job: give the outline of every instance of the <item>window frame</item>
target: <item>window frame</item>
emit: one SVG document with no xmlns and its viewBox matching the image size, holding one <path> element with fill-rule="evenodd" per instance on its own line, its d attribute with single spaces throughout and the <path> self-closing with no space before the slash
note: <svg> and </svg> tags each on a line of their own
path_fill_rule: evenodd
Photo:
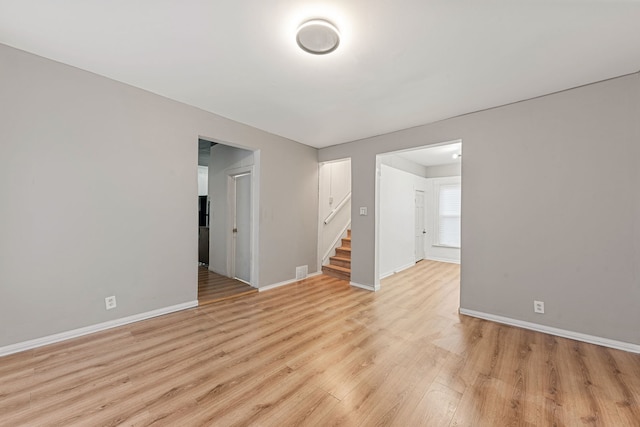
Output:
<svg viewBox="0 0 640 427">
<path fill-rule="evenodd" d="M 461 248 L 461 223 L 462 193 L 461 176 L 454 176 L 456 177 L 436 178 L 434 182 L 434 203 L 435 209 L 433 235 L 433 241 L 432 245 L 436 247 L 459 249 Z M 449 218 L 457 218 L 459 225 L 459 242 L 458 246 L 446 244 L 440 241 L 440 225 L 441 221 L 440 200 L 441 187 L 446 186 L 451 186 L 454 185 L 458 186 L 460 190 L 460 211 L 457 216 L 446 216 Z"/>
</svg>

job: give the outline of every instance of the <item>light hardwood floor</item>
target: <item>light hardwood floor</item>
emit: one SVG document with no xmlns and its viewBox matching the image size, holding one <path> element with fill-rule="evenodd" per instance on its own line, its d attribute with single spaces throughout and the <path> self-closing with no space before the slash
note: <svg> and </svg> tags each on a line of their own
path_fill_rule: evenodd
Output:
<svg viewBox="0 0 640 427">
<path fill-rule="evenodd" d="M 371 426 L 393 425 L 404 426 L 640 426 L 640 356 L 467 317 L 457 314 L 459 269 L 456 265 L 424 261 L 413 268 L 384 280 L 381 292 L 373 293 L 350 287 L 347 283 L 322 275 L 267 292 L 207 305 L 0 359 L 0 426 L 76 425 L 81 426 L 121 425 L 150 425 Z"/>
<path fill-rule="evenodd" d="M 249 294 L 258 292 L 258 290 L 240 281 L 223 276 L 208 270 L 208 268 L 203 266 L 198 266 L 198 301 L 199 305 L 203 305 L 221 301 L 240 297 Z"/>
</svg>

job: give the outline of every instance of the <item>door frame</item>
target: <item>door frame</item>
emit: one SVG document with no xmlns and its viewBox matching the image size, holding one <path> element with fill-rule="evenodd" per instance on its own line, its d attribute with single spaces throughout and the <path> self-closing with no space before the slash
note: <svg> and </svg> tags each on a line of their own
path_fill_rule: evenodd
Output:
<svg viewBox="0 0 640 427">
<path fill-rule="evenodd" d="M 337 159 L 318 163 L 318 217 L 317 222 L 318 226 L 317 241 L 317 259 L 318 271 L 322 271 L 324 252 L 327 248 L 323 247 L 324 237 L 325 218 L 321 213 L 321 206 L 323 202 L 322 197 L 325 193 L 331 193 L 331 189 L 327 190 L 327 180 L 330 187 L 332 179 L 326 180 L 326 166 L 330 164 L 348 161 L 351 169 L 351 156 L 345 158 Z M 334 236 L 336 239 L 333 245 L 335 249 L 342 236 Z M 334 200 L 335 207 L 339 204 L 341 200 Z M 351 228 L 351 220 L 349 220 L 348 228 Z M 349 193 L 352 193 L 352 184 L 349 189 Z M 352 182 L 353 171 L 351 170 L 351 176 L 350 178 Z"/>
<path fill-rule="evenodd" d="M 414 210 L 415 214 L 414 221 L 414 237 L 415 239 L 414 244 L 415 248 L 419 248 L 418 243 L 420 236 L 422 241 L 421 250 L 421 255 L 416 251 L 414 258 L 415 258 L 415 262 L 425 259 L 426 255 L 425 242 L 426 244 L 426 226 L 427 222 L 426 213 L 426 192 L 423 190 L 414 189 Z M 417 235 L 418 215 L 418 197 L 419 193 L 422 199 L 422 227 L 421 236 Z"/>
<path fill-rule="evenodd" d="M 258 214 L 259 186 L 256 177 L 256 165 L 228 169 L 224 170 L 227 177 L 227 229 L 225 233 L 226 239 L 227 254 L 226 265 L 229 277 L 235 277 L 235 249 L 233 231 L 233 225 L 235 209 L 235 177 L 249 174 L 251 178 L 250 237 L 250 248 L 251 252 L 250 259 L 250 278 L 249 285 L 256 288 L 258 287 L 258 237 Z M 254 157 L 257 153 L 258 152 L 254 152 Z"/>
<path fill-rule="evenodd" d="M 229 245 L 228 250 L 227 265 L 227 269 L 231 278 L 250 284 L 252 276 L 252 240 L 253 218 L 251 205 L 253 204 L 252 195 L 253 178 L 252 167 L 250 167 L 251 171 L 227 174 L 227 180 L 229 201 L 228 205 L 229 213 L 228 217 L 229 221 L 227 232 L 227 240 Z M 249 176 L 250 182 L 250 193 L 249 198 L 251 204 L 249 208 L 249 249 L 250 253 L 249 260 L 250 264 L 249 273 L 249 282 L 237 277 L 236 266 L 237 234 L 236 230 L 237 226 L 236 220 L 237 216 L 237 178 Z"/>
<path fill-rule="evenodd" d="M 374 199 L 374 207 L 375 211 L 374 226 L 374 283 L 373 290 L 376 291 L 380 290 L 380 281 L 381 281 L 379 268 L 380 262 L 380 206 L 381 202 L 380 197 L 380 180 L 382 164 L 382 156 L 403 152 L 409 152 L 431 147 L 450 145 L 456 143 L 463 143 L 462 138 L 440 142 L 385 152 L 375 154 Z"/>
</svg>

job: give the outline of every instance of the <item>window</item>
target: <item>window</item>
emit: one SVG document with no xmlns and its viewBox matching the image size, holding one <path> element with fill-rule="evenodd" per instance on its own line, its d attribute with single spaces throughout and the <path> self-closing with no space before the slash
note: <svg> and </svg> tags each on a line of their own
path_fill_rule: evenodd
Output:
<svg viewBox="0 0 640 427">
<path fill-rule="evenodd" d="M 437 184 L 437 191 L 438 211 L 436 228 L 437 232 L 437 245 L 460 248 L 460 229 L 461 207 L 461 183 L 459 181 L 454 183 L 448 182 L 441 182 Z"/>
</svg>

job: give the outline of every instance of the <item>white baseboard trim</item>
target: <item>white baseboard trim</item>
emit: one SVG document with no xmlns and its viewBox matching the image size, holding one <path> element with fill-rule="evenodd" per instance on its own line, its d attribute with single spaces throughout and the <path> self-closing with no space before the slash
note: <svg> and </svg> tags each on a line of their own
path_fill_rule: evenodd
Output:
<svg viewBox="0 0 640 427">
<path fill-rule="evenodd" d="M 267 291 L 273 289 L 291 284 L 313 277 L 323 274 L 321 273 L 323 272 L 320 271 L 312 273 L 306 275 L 308 276 L 304 279 L 293 279 L 280 282 L 274 284 L 268 285 L 258 288 L 259 293 L 260 292 Z"/>
<path fill-rule="evenodd" d="M 416 262 L 415 261 L 410 263 L 409 263 L 402 266 L 390 272 L 385 273 L 380 276 L 380 280 L 390 276 L 401 272 L 414 266 L 415 266 Z"/>
<path fill-rule="evenodd" d="M 196 300 L 150 311 L 89 326 L 47 336 L 2 347 L 0 347 L 0 357 L 63 341 L 101 331 L 136 322 L 163 315 L 191 308 L 198 306 L 198 301 Z"/>
<path fill-rule="evenodd" d="M 640 345 L 581 333 L 552 327 L 529 322 L 467 309 L 460 308 L 459 311 L 461 314 L 509 325 L 571 339 L 597 345 L 603 346 L 634 353 L 640 353 Z"/>
<path fill-rule="evenodd" d="M 428 260 L 440 262 L 451 263 L 456 264 L 460 264 L 460 260 L 458 259 L 443 258 L 435 257 L 425 257 L 426 260 Z"/>
<path fill-rule="evenodd" d="M 362 289 L 375 292 L 376 291 L 380 289 L 374 286 L 361 284 L 354 282 L 350 282 L 350 286 L 351 286 Z"/>
</svg>

